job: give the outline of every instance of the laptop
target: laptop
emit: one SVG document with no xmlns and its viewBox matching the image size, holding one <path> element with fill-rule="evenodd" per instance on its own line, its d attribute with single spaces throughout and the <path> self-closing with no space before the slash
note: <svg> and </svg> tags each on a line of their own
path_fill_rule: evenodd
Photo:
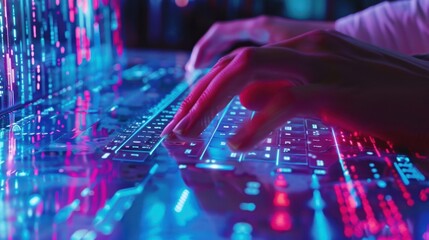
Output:
<svg viewBox="0 0 429 240">
<path fill-rule="evenodd" d="M 161 138 L 160 134 L 192 87 L 205 72 L 187 73 L 182 69 L 190 53 L 163 51 L 123 51 L 120 17 L 119 1 L 67 1 L 35 0 L 31 1 L 4 1 L 0 3 L 0 35 L 2 58 L 0 73 L 0 153 L 0 239 L 313 239 L 429 239 L 429 190 L 427 157 L 397 148 L 389 142 L 323 124 L 319 119 L 292 118 L 282 127 L 272 132 L 262 143 L 247 153 L 232 152 L 226 145 L 226 141 L 244 121 L 251 119 L 254 113 L 245 109 L 236 98 L 221 112 L 198 138 L 188 141 Z"/>
</svg>

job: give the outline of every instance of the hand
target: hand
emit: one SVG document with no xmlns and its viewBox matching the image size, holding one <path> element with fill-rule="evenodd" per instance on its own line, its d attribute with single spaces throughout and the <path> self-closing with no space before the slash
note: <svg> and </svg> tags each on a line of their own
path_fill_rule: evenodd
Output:
<svg viewBox="0 0 429 240">
<path fill-rule="evenodd" d="M 281 126 L 289 119 L 296 116 L 311 117 L 319 117 L 325 122 L 345 129 L 358 131 L 393 141 L 394 143 L 421 149 L 429 147 L 429 112 L 426 107 L 429 100 L 429 66 L 428 62 L 409 56 L 387 51 L 359 41 L 337 32 L 315 31 L 283 42 L 262 47 L 242 49 L 221 59 L 206 76 L 201 79 L 183 103 L 173 120 L 164 131 L 164 135 L 172 132 L 183 137 L 196 137 L 209 124 L 216 114 L 224 108 L 235 95 L 240 95 L 240 100 L 244 106 L 257 112 L 251 120 L 245 123 L 229 141 L 229 146 L 236 151 L 245 151 L 250 149 L 261 141 L 273 130 Z"/>
<path fill-rule="evenodd" d="M 242 41 L 251 41 L 261 45 L 278 42 L 304 33 L 312 30 L 321 29 L 333 29 L 334 22 L 316 22 L 289 20 L 278 17 L 259 16 L 255 18 L 219 23 L 215 23 L 202 38 L 198 41 L 193 50 L 189 61 L 186 66 L 187 70 L 191 71 L 197 68 L 201 68 L 208 67 L 212 60 L 223 52 L 229 49 L 236 43 Z"/>
</svg>

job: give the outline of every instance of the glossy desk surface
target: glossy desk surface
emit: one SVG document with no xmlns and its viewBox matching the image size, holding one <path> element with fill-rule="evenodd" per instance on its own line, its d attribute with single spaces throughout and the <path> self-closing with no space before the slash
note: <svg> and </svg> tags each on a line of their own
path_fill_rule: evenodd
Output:
<svg viewBox="0 0 429 240">
<path fill-rule="evenodd" d="M 183 76 L 176 68 L 181 68 L 187 60 L 187 54 L 177 53 L 142 52 L 129 54 L 130 65 L 148 62 L 150 66 L 133 72 L 122 71 L 120 66 L 115 66 L 117 73 L 110 76 L 84 76 L 85 80 L 51 98 L 40 100 L 23 108 L 0 117 L 0 239 L 231 239 L 340 239 L 350 236 L 354 238 L 373 236 L 369 239 L 396 237 L 416 239 L 429 238 L 429 207 L 426 202 L 429 191 L 428 181 L 413 182 L 404 188 L 398 177 L 386 172 L 381 172 L 381 180 L 373 181 L 358 177 L 347 183 L 338 183 L 335 176 L 321 177 L 305 173 L 275 174 L 271 163 L 260 163 L 245 165 L 233 171 L 209 170 L 182 163 L 167 145 L 160 145 L 151 157 L 142 163 L 117 161 L 104 157 L 103 148 L 119 130 L 124 128 L 134 119 L 147 113 L 148 109 L 163 98 Z M 177 71 L 177 79 L 150 80 Z M 258 188 L 258 195 L 249 194 L 244 190 L 250 186 Z M 373 160 L 383 169 L 381 160 Z"/>
</svg>

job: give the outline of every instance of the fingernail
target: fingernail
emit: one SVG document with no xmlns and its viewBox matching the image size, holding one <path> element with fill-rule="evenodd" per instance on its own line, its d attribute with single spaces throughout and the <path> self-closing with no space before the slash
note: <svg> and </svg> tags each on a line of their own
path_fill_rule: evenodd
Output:
<svg viewBox="0 0 429 240">
<path fill-rule="evenodd" d="M 188 127 L 189 121 L 189 117 L 187 116 L 183 118 L 176 126 L 173 130 L 174 133 L 180 135 L 181 135 L 186 132 L 186 131 Z"/>
</svg>

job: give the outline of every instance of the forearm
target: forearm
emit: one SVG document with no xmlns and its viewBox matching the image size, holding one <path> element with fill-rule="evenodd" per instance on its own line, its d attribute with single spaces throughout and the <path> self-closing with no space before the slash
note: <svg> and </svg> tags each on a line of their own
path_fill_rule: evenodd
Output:
<svg viewBox="0 0 429 240">
<path fill-rule="evenodd" d="M 385 2 L 355 14 L 337 20 L 334 28 L 338 31 L 366 42 L 388 49 L 408 54 L 420 54 L 429 52 L 429 1 L 423 0 L 412 0 L 408 1 L 401 1 L 391 3 Z"/>
</svg>

